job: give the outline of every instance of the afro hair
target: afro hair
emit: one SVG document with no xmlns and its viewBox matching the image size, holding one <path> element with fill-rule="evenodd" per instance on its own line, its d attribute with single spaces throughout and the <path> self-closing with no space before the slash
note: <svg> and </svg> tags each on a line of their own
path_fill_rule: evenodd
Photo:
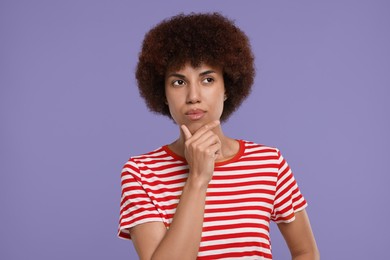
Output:
<svg viewBox="0 0 390 260">
<path fill-rule="evenodd" d="M 248 38 L 232 21 L 218 13 L 192 13 L 187 15 L 181 14 L 174 16 L 159 23 L 145 35 L 136 70 L 136 77 L 140 94 L 144 99 L 149 109 L 153 112 L 171 117 L 165 98 L 165 75 L 168 69 L 178 69 L 188 62 L 195 68 L 202 63 L 214 66 L 222 66 L 226 94 L 228 98 L 224 104 L 224 109 L 220 121 L 226 121 L 229 117 L 241 104 L 250 93 L 255 74 L 254 63 L 254 58 Z"/>
</svg>

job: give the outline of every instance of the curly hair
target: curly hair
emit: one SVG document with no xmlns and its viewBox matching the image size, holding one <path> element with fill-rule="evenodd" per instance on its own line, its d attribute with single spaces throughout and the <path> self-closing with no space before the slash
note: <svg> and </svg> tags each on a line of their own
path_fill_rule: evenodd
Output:
<svg viewBox="0 0 390 260">
<path fill-rule="evenodd" d="M 218 13 L 204 13 L 198 14 L 192 13 L 188 15 L 180 14 L 160 22 L 145 35 L 136 71 L 136 77 L 140 94 L 145 100 L 147 106 L 153 112 L 171 117 L 165 98 L 165 75 L 168 69 L 179 69 L 189 61 L 194 68 L 203 63 L 210 65 L 222 67 L 225 89 L 227 97 L 220 121 L 226 121 L 229 117 L 241 104 L 250 93 L 255 74 L 254 63 L 254 58 L 248 38 L 232 21 Z"/>
</svg>

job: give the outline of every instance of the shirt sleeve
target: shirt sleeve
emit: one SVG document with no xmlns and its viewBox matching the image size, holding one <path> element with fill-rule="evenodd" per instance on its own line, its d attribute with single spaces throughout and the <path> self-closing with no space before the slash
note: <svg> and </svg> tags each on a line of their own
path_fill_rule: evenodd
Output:
<svg viewBox="0 0 390 260">
<path fill-rule="evenodd" d="M 295 213 L 302 210 L 307 207 L 307 203 L 300 191 L 292 172 L 289 166 L 281 154 L 279 150 L 277 150 L 278 158 L 278 163 L 279 167 L 278 172 L 276 192 L 275 196 L 273 212 L 272 211 L 271 219 L 277 223 L 287 223 L 291 222 L 295 220 Z"/>
<path fill-rule="evenodd" d="M 125 239 L 131 239 L 129 229 L 139 224 L 156 221 L 159 222 L 164 222 L 150 197 L 143 187 L 141 173 L 137 164 L 131 158 L 123 167 L 121 175 L 121 187 L 122 193 L 120 207 L 120 216 L 118 232 L 118 237 Z"/>
</svg>

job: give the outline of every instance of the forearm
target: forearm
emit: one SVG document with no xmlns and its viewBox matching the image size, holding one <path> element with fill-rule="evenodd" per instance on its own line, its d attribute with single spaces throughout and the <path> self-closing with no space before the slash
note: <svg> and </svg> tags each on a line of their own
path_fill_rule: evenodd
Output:
<svg viewBox="0 0 390 260">
<path fill-rule="evenodd" d="M 308 252 L 303 254 L 297 255 L 292 257 L 292 260 L 319 260 L 320 258 L 319 252 L 316 250 L 312 252 Z"/>
<path fill-rule="evenodd" d="M 293 260 L 316 260 L 320 259 L 318 248 L 311 228 L 309 219 L 305 210 L 303 210 L 295 213 L 295 220 L 289 223 L 283 223 L 277 224 L 290 250 L 291 254 Z"/>
<path fill-rule="evenodd" d="M 168 259 L 172 260 L 177 259 L 196 259 L 198 253 L 201 237 L 203 222 L 207 185 L 201 185 L 189 178 L 185 185 L 178 205 L 176 211 L 169 229 L 153 254 L 152 259 Z"/>
</svg>

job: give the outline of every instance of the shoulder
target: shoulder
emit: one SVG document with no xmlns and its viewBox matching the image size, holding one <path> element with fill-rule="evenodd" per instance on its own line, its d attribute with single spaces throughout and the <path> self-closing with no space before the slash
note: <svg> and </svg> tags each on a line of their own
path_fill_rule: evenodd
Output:
<svg viewBox="0 0 390 260">
<path fill-rule="evenodd" d="M 152 151 L 145 153 L 137 155 L 134 155 L 129 158 L 125 164 L 125 165 L 140 164 L 150 162 L 166 156 L 167 155 L 163 147 L 164 146 L 161 146 Z"/>
<path fill-rule="evenodd" d="M 130 172 L 131 173 L 136 174 L 140 172 L 140 168 L 144 167 L 145 165 L 153 163 L 159 160 L 159 158 L 163 158 L 166 154 L 162 146 L 150 152 L 145 153 L 138 155 L 134 155 L 129 158 L 124 164 L 122 169 L 122 173 Z"/>
<path fill-rule="evenodd" d="M 245 150 L 245 154 L 258 153 L 263 153 L 272 154 L 276 155 L 281 153 L 280 152 L 279 149 L 275 147 L 262 144 L 251 141 L 245 140 L 239 140 L 243 146 Z"/>
<path fill-rule="evenodd" d="M 136 175 L 142 175 L 142 173 L 147 174 L 152 172 L 155 173 L 186 164 L 181 160 L 174 157 L 168 150 L 166 145 L 158 148 L 150 152 L 130 157 L 123 167 L 122 172 L 129 172 Z"/>
</svg>

